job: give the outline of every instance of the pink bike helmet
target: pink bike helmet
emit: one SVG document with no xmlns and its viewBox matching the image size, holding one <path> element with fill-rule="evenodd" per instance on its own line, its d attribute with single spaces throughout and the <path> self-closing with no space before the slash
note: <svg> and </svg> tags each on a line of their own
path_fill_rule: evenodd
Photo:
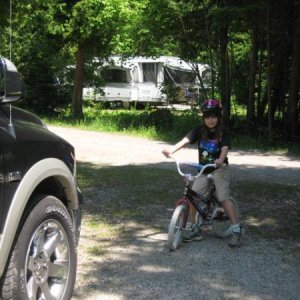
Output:
<svg viewBox="0 0 300 300">
<path fill-rule="evenodd" d="M 221 104 L 219 100 L 213 99 L 208 99 L 204 101 L 201 106 L 201 110 L 203 114 L 210 113 L 217 113 L 218 116 L 221 112 Z"/>
</svg>

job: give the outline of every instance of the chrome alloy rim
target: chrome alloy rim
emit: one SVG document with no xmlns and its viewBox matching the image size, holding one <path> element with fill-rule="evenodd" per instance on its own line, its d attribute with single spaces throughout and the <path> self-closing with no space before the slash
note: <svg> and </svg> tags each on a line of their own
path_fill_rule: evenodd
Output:
<svg viewBox="0 0 300 300">
<path fill-rule="evenodd" d="M 60 223 L 55 220 L 47 220 L 41 224 L 34 233 L 28 247 L 26 258 L 25 276 L 27 295 L 30 300 L 40 299 L 38 300 L 61 299 L 67 285 L 68 281 L 70 266 L 70 248 L 67 235 Z"/>
<path fill-rule="evenodd" d="M 178 218 L 175 228 L 175 232 L 174 237 L 173 246 L 176 248 L 179 244 L 181 240 L 183 231 L 182 223 L 183 223 L 181 216 L 180 218 Z"/>
</svg>

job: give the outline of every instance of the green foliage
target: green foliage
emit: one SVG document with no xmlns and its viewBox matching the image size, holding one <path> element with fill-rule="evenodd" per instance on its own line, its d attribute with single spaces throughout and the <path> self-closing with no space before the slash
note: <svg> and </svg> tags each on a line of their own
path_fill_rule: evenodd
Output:
<svg viewBox="0 0 300 300">
<path fill-rule="evenodd" d="M 146 137 L 159 139 L 158 138 L 175 141 L 183 136 L 193 127 L 200 123 L 201 117 L 195 112 L 172 112 L 166 109 L 150 110 L 141 111 L 133 109 L 131 110 L 111 110 L 103 109 L 102 104 L 90 101 L 85 103 L 84 110 L 84 119 L 77 121 L 72 120 L 70 108 L 60 111 L 58 117 L 52 118 L 44 118 L 47 123 L 57 124 L 71 126 L 78 126 L 90 130 L 94 130 L 114 132 L 120 132 L 128 134 L 140 135 Z"/>
<path fill-rule="evenodd" d="M 88 130 L 111 132 L 116 132 L 124 134 L 141 136 L 143 137 L 167 141 L 173 143 L 178 141 L 184 136 L 193 128 L 202 122 L 202 118 L 198 111 L 168 111 L 164 109 L 142 111 L 133 109 L 131 110 L 111 110 L 103 109 L 102 103 L 90 102 L 84 106 L 84 112 L 85 118 L 79 121 L 75 121 L 71 119 L 70 109 L 62 110 L 57 118 L 45 118 L 45 123 L 67 126 L 73 126 Z M 271 143 L 266 139 L 267 133 L 266 128 L 261 128 L 261 130 L 253 132 L 249 132 L 245 130 L 246 126 L 245 110 L 236 104 L 236 114 L 230 128 L 231 136 L 231 142 L 233 149 L 237 149 L 271 151 L 282 154 L 283 153 L 296 154 L 300 154 L 300 149 L 298 144 L 294 143 L 287 144 L 280 137 L 280 133 L 275 137 L 279 138 Z"/>
<path fill-rule="evenodd" d="M 57 76 L 63 73 L 66 66 L 75 65 L 75 55 L 80 48 L 86 69 L 86 78 L 85 85 L 101 88 L 102 82 L 94 73 L 93 57 L 98 56 L 101 61 L 113 53 L 130 56 L 137 55 L 153 56 L 168 55 L 178 56 L 186 60 L 209 64 L 212 71 L 212 80 L 210 96 L 221 95 L 226 106 L 231 101 L 223 95 L 229 95 L 239 103 L 254 108 L 248 109 L 253 115 L 254 122 L 262 128 L 269 125 L 268 130 L 285 130 L 285 135 L 290 134 L 289 125 L 293 126 L 293 135 L 299 135 L 299 84 L 292 91 L 290 82 L 299 83 L 299 77 L 297 70 L 297 50 L 292 50 L 297 43 L 295 31 L 299 17 L 299 1 L 289 0 L 280 0 L 273 3 L 261 0 L 249 1 L 221 1 L 209 0 L 201 1 L 189 0 L 183 1 L 171 0 L 52 0 L 12 1 L 12 59 L 21 72 L 27 87 L 27 92 L 23 104 L 39 112 L 52 111 L 63 108 L 71 102 L 73 78 L 67 84 L 57 85 Z M 0 0 L 0 54 L 9 58 L 10 51 L 9 1 Z M 75 85 L 80 87 L 76 91 L 79 96 L 76 103 L 81 106 L 80 91 L 84 76 L 83 67 Z M 226 48 L 221 59 L 220 44 L 220 28 L 227 34 L 223 39 Z M 252 121 L 249 117 L 248 124 L 236 120 L 234 115 L 232 122 L 250 127 Z M 272 106 L 269 112 L 267 103 L 268 87 Z M 224 69 L 224 61 L 229 64 Z M 279 115 L 279 123 L 275 117 Z M 254 80 L 255 86 L 250 85 Z M 256 55 L 256 62 L 252 61 Z"/>
<path fill-rule="evenodd" d="M 77 45 L 83 45 L 90 42 L 95 43 L 95 39 L 97 39 L 99 45 L 96 47 L 106 47 L 110 44 L 111 38 L 114 34 L 118 26 L 120 7 L 120 2 L 115 0 L 80 0 L 73 7 L 67 22 L 65 23 L 65 27 L 63 31 L 63 35 L 65 39 Z"/>
<path fill-rule="evenodd" d="M 52 112 L 59 107 L 61 108 L 71 103 L 72 90 L 74 75 L 71 80 L 57 82 L 64 76 L 65 69 L 69 65 L 74 65 L 74 55 L 79 47 L 84 47 L 86 55 L 91 58 L 95 56 L 106 57 L 111 53 L 114 46 L 113 38 L 122 27 L 126 13 L 129 13 L 127 1 L 111 0 L 94 0 L 66 1 L 52 0 L 48 1 L 34 0 L 13 2 L 13 20 L 12 24 L 13 32 L 13 60 L 21 73 L 26 87 L 26 95 L 22 106 L 32 107 L 37 112 Z M 9 33 L 8 22 L 5 22 L 6 27 L 0 28 L 1 55 L 9 57 Z M 95 66 L 90 58 L 87 65 L 86 85 L 99 88 L 102 83 L 94 74 Z M 6 4 L 2 14 L 7 16 L 10 7 Z"/>
<path fill-rule="evenodd" d="M 239 104 L 247 104 L 249 93 L 248 88 L 249 76 L 250 54 L 251 50 L 250 37 L 248 33 L 236 33 L 232 39 L 229 45 L 232 56 L 231 70 L 234 75 L 232 77 L 232 86 L 233 92 Z"/>
<path fill-rule="evenodd" d="M 153 0 L 151 1 L 140 1 L 140 4 L 135 4 L 136 11 L 131 16 L 130 25 L 123 28 L 126 30 L 125 34 L 128 38 L 125 47 L 121 48 L 120 49 L 122 53 L 127 53 L 133 55 L 158 56 L 164 54 L 171 54 L 174 47 L 173 38 L 168 34 L 171 24 L 175 23 L 175 19 L 172 15 L 173 12 L 169 5 L 169 1 L 164 0 L 162 1 Z"/>
<path fill-rule="evenodd" d="M 36 0 L 35 1 L 13 2 L 13 18 L 12 26 L 13 30 L 12 43 L 13 49 L 12 58 L 18 69 L 22 75 L 26 88 L 23 106 L 31 107 L 37 112 L 53 111 L 53 109 L 69 101 L 68 94 L 65 88 L 57 85 L 56 73 L 60 70 L 65 63 L 63 58 L 60 54 L 60 40 L 53 36 L 49 29 L 49 25 L 53 17 L 54 12 L 60 8 L 58 1 L 54 0 L 44 2 Z"/>
<path fill-rule="evenodd" d="M 167 101 L 171 101 L 176 99 L 176 97 L 178 94 L 178 88 L 174 83 L 173 81 L 169 80 L 165 80 L 162 84 L 160 89 L 162 93 L 166 95 L 166 97 Z"/>
<path fill-rule="evenodd" d="M 161 131 L 168 130 L 172 129 L 173 125 L 173 116 L 169 110 L 167 109 L 158 109 L 160 110 L 156 110 L 150 113 L 149 118 L 150 123 L 149 121 L 150 126 L 154 126 L 157 130 Z"/>
</svg>

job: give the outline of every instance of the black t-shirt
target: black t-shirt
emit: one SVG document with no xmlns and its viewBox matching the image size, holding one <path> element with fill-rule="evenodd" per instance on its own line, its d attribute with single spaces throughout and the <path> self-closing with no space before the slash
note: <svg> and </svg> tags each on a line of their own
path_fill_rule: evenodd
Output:
<svg viewBox="0 0 300 300">
<path fill-rule="evenodd" d="M 216 137 L 216 133 L 212 131 L 208 131 L 207 140 L 203 139 L 201 131 L 204 130 L 202 126 L 198 126 L 190 131 L 186 136 L 189 140 L 191 144 L 198 143 L 199 159 L 199 163 L 205 165 L 205 164 L 214 163 L 215 160 L 219 158 L 221 151 L 222 146 L 227 146 L 230 148 L 229 134 L 224 128 L 221 132 L 221 139 Z M 223 163 L 228 163 L 228 159 L 227 156 Z"/>
</svg>

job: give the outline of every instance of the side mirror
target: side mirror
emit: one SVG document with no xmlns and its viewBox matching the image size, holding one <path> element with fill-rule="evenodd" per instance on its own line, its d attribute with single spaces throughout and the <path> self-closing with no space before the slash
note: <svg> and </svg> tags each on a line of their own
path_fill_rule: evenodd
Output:
<svg viewBox="0 0 300 300">
<path fill-rule="evenodd" d="M 22 81 L 17 69 L 13 63 L 7 59 L 3 58 L 0 57 L 0 104 L 5 103 L 11 103 L 17 101 L 21 97 L 22 93 Z"/>
</svg>

